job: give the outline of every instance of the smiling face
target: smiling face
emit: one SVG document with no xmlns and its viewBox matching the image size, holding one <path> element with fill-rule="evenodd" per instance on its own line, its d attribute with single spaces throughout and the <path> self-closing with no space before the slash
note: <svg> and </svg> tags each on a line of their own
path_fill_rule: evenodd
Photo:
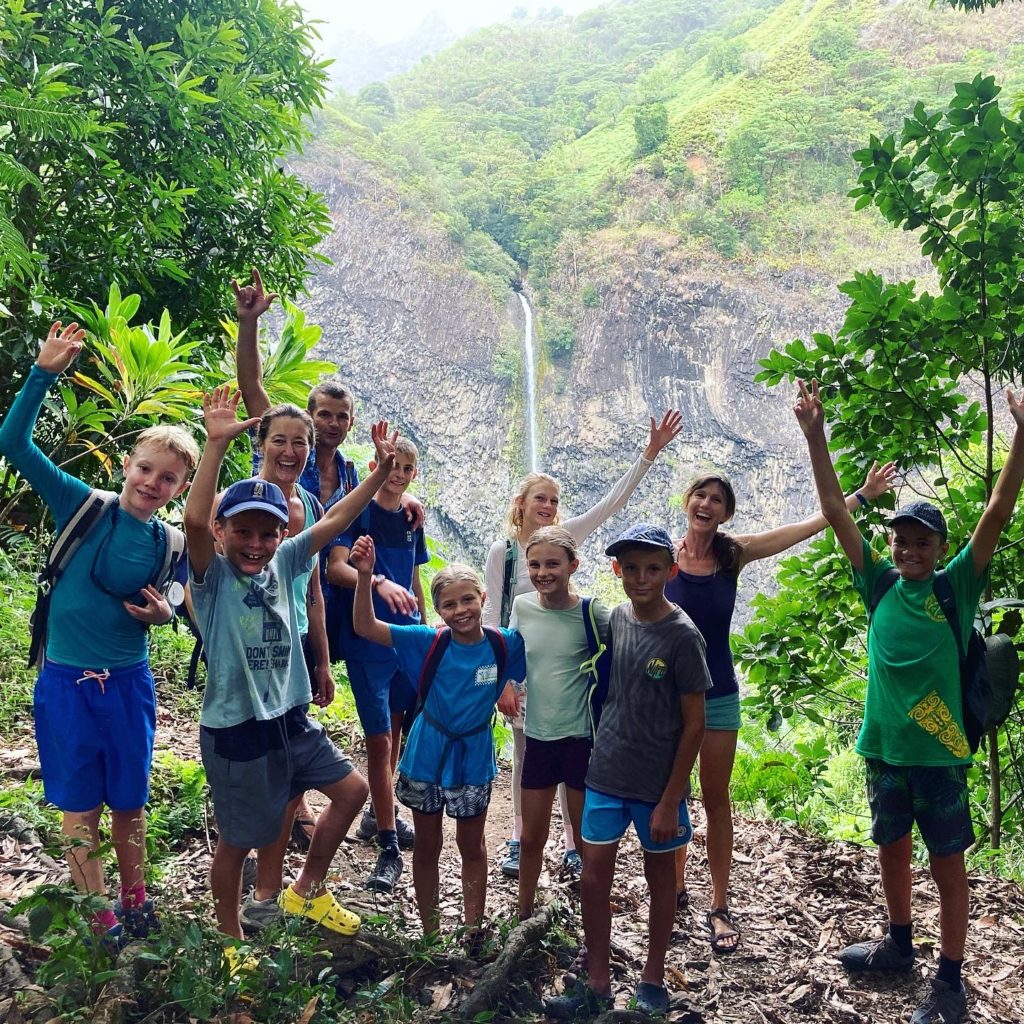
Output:
<svg viewBox="0 0 1024 1024">
<path fill-rule="evenodd" d="M 572 574 L 578 569 L 579 564 L 578 559 L 571 559 L 567 550 L 563 547 L 555 544 L 542 542 L 529 545 L 527 553 L 527 565 L 531 581 L 544 603 L 549 600 L 557 603 L 569 598 L 569 585 Z"/>
<path fill-rule="evenodd" d="M 714 532 L 731 518 L 732 512 L 729 496 L 723 484 L 717 480 L 710 480 L 690 489 L 687 493 L 685 505 L 689 528 L 696 531 Z"/>
<path fill-rule="evenodd" d="M 257 575 L 269 563 L 287 532 L 282 521 L 271 513 L 257 510 L 246 510 L 229 517 L 215 520 L 213 527 L 214 536 L 226 558 L 241 572 L 248 575 Z"/>
<path fill-rule="evenodd" d="M 559 487 L 555 484 L 544 480 L 532 485 L 522 497 L 516 499 L 523 516 L 523 534 L 529 536 L 537 529 L 555 524 L 558 516 L 559 496 Z"/>
<path fill-rule="evenodd" d="M 125 478 L 119 501 L 121 507 L 136 519 L 145 520 L 184 491 L 187 485 L 190 471 L 182 457 L 160 446 L 141 446 L 124 459 L 122 466 Z"/>
<path fill-rule="evenodd" d="M 316 405 L 312 413 L 316 434 L 317 443 L 329 448 L 336 448 L 345 441 L 355 422 L 352 399 L 348 398 L 333 398 L 322 393 L 317 393 L 315 399 Z"/>
<path fill-rule="evenodd" d="M 931 576 L 939 560 L 944 557 L 948 549 L 948 543 L 942 540 L 940 535 L 922 524 L 909 520 L 900 520 L 893 524 L 890 540 L 891 556 L 895 567 L 903 578 L 909 580 L 926 580 Z"/>
<path fill-rule="evenodd" d="M 645 613 L 657 608 L 665 601 L 664 592 L 666 582 L 677 574 L 678 567 L 667 549 L 638 545 L 621 551 L 613 561 L 613 571 L 621 580 L 626 597 L 630 600 L 637 616 L 644 619 Z"/>
<path fill-rule="evenodd" d="M 482 638 L 483 632 L 481 623 L 484 597 L 478 585 L 468 580 L 457 580 L 444 586 L 437 595 L 434 607 L 446 625 L 452 630 L 453 638 L 463 643 L 473 643 Z"/>
<path fill-rule="evenodd" d="M 387 498 L 398 499 L 408 488 L 417 475 L 417 462 L 416 457 L 406 452 L 396 451 L 395 463 L 390 473 L 378 493 L 378 502 L 382 497 Z M 371 462 L 371 471 L 376 465 Z"/>
<path fill-rule="evenodd" d="M 297 482 L 305 467 L 309 453 L 310 439 L 307 423 L 298 417 L 279 415 L 271 420 L 262 443 L 263 460 L 261 474 L 263 478 L 278 485 L 287 491 Z"/>
</svg>

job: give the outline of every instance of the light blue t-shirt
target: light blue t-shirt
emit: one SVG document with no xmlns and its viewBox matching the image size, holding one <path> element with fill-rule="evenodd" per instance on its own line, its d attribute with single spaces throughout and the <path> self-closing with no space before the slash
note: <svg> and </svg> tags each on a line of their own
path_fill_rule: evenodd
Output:
<svg viewBox="0 0 1024 1024">
<path fill-rule="evenodd" d="M 519 634 L 507 629 L 501 629 L 508 650 L 504 675 L 499 679 L 493 648 L 486 636 L 474 644 L 463 644 L 452 640 L 439 665 L 423 710 L 413 725 L 398 769 L 409 778 L 450 788 L 465 785 L 485 785 L 497 775 L 493 737 L 489 725 L 496 703 L 507 680 L 521 681 L 526 673 L 524 644 Z M 425 660 L 438 631 L 431 627 L 420 625 L 400 626 L 392 625 L 389 630 L 400 665 L 414 686 L 418 683 Z M 459 734 L 479 730 L 461 740 L 452 743 L 428 718 L 441 723 L 450 734 Z"/>
<path fill-rule="evenodd" d="M 163 528 L 156 518 L 141 521 L 115 504 L 90 530 L 53 589 L 48 620 L 46 657 L 68 666 L 99 670 L 133 665 L 147 659 L 147 631 L 145 625 L 132 618 L 123 608 L 123 601 L 138 599 L 139 590 L 156 579 L 163 565 L 166 541 Z M 50 509 L 58 534 L 91 491 L 87 484 L 58 468 L 33 442 L 32 433 L 42 402 L 56 375 L 34 365 L 0 428 L 0 450 Z"/>
<path fill-rule="evenodd" d="M 293 583 L 297 575 L 311 571 L 316 561 L 309 554 L 309 530 L 283 541 L 269 564 L 255 577 L 239 572 L 224 555 L 214 555 L 201 584 L 189 566 L 189 581 L 196 621 L 208 656 L 208 677 L 200 723 L 210 728 L 226 728 L 251 719 L 271 720 L 312 699 L 310 684 L 301 649 Z"/>
</svg>

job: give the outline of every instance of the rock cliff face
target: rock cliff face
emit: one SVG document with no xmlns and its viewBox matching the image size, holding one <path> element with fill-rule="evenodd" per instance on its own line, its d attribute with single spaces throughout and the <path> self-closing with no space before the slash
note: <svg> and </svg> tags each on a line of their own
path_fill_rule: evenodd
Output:
<svg viewBox="0 0 1024 1024">
<path fill-rule="evenodd" d="M 760 530 L 805 516 L 815 508 L 800 437 L 790 411 L 791 397 L 753 383 L 758 361 L 773 346 L 834 324 L 840 310 L 835 291 L 797 275 L 769 279 L 745 276 L 727 267 L 699 263 L 664 239 L 623 246 L 612 258 L 594 256 L 589 280 L 596 283 L 600 302 L 586 310 L 570 362 L 542 369 L 538 395 L 542 467 L 563 482 L 563 505 L 569 512 L 582 511 L 602 495 L 646 443 L 648 417 L 672 406 L 684 411 L 684 431 L 643 482 L 629 508 L 600 531 L 584 552 L 585 562 L 595 563 L 606 539 L 629 521 L 651 519 L 678 533 L 683 523 L 676 497 L 695 468 L 709 462 L 730 472 L 740 501 L 734 527 L 739 532 Z M 503 334 L 522 329 L 519 303 L 497 301 L 477 277 L 463 270 L 450 243 L 405 219 L 394 196 L 370 180 L 368 167 L 314 155 L 296 164 L 300 173 L 327 196 L 337 228 L 324 247 L 334 266 L 319 268 L 307 310 L 326 330 L 320 354 L 335 361 L 359 399 L 363 425 L 380 415 L 391 419 L 421 447 L 421 478 L 432 513 L 432 531 L 441 537 L 449 554 L 480 565 L 488 543 L 497 535 L 512 489 L 521 475 L 522 402 L 518 387 L 496 377 L 492 369 Z M 743 576 L 745 596 L 769 583 L 771 560 L 751 567 Z"/>
</svg>

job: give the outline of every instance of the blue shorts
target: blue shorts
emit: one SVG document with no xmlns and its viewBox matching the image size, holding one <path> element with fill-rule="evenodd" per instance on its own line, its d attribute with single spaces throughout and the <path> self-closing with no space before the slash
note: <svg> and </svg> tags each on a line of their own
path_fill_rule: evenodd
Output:
<svg viewBox="0 0 1024 1024">
<path fill-rule="evenodd" d="M 104 804 L 116 811 L 130 811 L 143 807 L 148 799 L 156 717 L 155 687 L 147 661 L 111 670 L 88 670 L 46 661 L 35 683 L 33 713 L 46 799 L 63 811 L 85 812 Z"/>
<path fill-rule="evenodd" d="M 693 836 L 686 801 L 682 801 L 679 806 L 677 835 L 666 843 L 654 843 L 650 834 L 650 817 L 656 807 L 655 803 L 626 799 L 606 794 L 586 787 L 581 832 L 584 841 L 593 845 L 606 845 L 618 842 L 624 835 L 631 821 L 644 851 L 654 853 L 671 852 L 688 844 Z"/>
<path fill-rule="evenodd" d="M 405 673 L 398 668 L 393 660 L 376 662 L 345 661 L 346 668 L 358 715 L 365 735 L 372 736 L 391 732 L 393 714 L 402 714 L 415 707 L 417 696 L 416 688 Z"/>
</svg>

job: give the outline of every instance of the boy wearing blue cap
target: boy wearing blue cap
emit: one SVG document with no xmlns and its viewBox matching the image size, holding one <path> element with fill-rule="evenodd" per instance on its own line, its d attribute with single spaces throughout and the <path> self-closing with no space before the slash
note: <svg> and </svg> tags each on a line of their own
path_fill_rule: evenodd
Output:
<svg viewBox="0 0 1024 1024">
<path fill-rule="evenodd" d="M 911 918 L 911 830 L 915 820 L 926 846 L 940 901 L 940 958 L 930 994 L 911 1018 L 911 1024 L 958 1024 L 966 1018 L 966 994 L 960 979 L 969 918 L 969 898 L 964 852 L 974 841 L 965 776 L 972 759 L 963 720 L 958 644 L 934 590 L 936 565 L 948 550 L 946 521 L 937 507 L 923 500 L 903 506 L 891 519 L 891 558 L 878 558 L 848 512 L 831 460 L 824 429 L 825 418 L 816 382 L 808 389 L 802 380 L 794 412 L 806 438 L 821 509 L 853 567 L 854 586 L 869 609 L 868 679 L 863 722 L 855 749 L 865 760 L 872 840 L 878 845 L 881 879 L 889 916 L 888 932 L 880 939 L 856 943 L 841 951 L 839 961 L 852 972 L 893 972 L 910 970 L 915 960 Z M 1024 477 L 1024 405 L 1007 391 L 1008 408 L 1017 425 L 1006 462 L 970 541 L 944 567 L 945 580 L 955 599 L 961 646 L 966 649 L 976 610 L 999 537 L 1014 508 Z M 898 576 L 878 600 L 876 584 L 894 570 Z"/>
<path fill-rule="evenodd" d="M 310 681 L 301 652 L 292 581 L 297 574 L 312 570 L 317 552 L 354 520 L 386 478 L 394 460 L 394 438 L 387 440 L 385 423 L 375 425 L 372 432 L 379 466 L 359 486 L 332 506 L 316 524 L 292 538 L 287 536 L 288 506 L 278 486 L 256 477 L 229 486 L 217 509 L 212 535 L 209 526 L 219 471 L 229 443 L 258 420 L 238 421 L 236 412 L 239 396 L 223 386 L 204 398 L 207 441 L 186 506 L 184 520 L 188 543 L 190 586 L 196 619 L 208 654 L 208 679 L 201 716 L 201 753 L 212 793 L 219 837 L 209 877 L 220 931 L 240 939 L 239 905 L 242 864 L 250 849 L 266 846 L 278 839 L 287 802 L 307 789 L 316 788 L 331 800 L 317 822 L 303 870 L 278 900 L 284 912 L 305 916 L 341 934 L 354 934 L 360 928 L 360 917 L 340 906 L 323 885 L 332 859 L 369 790 L 364 779 L 305 711 L 311 699 Z"/>
<path fill-rule="evenodd" d="M 647 959 L 634 997 L 638 1011 L 663 1014 L 668 1008 L 668 994 L 664 986 L 665 958 L 675 916 L 675 850 L 689 842 L 692 834 L 686 804 L 690 775 L 704 735 L 704 692 L 712 686 L 707 670 L 704 640 L 688 616 L 664 596 L 665 585 L 678 571 L 672 540 L 663 528 L 642 524 L 628 528 L 607 549 L 628 600 L 611 611 L 610 622 L 612 661 L 608 696 L 603 707 L 588 773 L 581 831 L 584 848 L 581 887 L 583 925 L 586 939 L 588 984 L 578 984 L 570 994 L 546 1001 L 546 1014 L 561 1019 L 597 1015 L 612 1004 L 609 956 L 611 924 L 610 896 L 619 842 L 632 821 L 644 851 L 644 869 L 650 892 Z"/>
</svg>

